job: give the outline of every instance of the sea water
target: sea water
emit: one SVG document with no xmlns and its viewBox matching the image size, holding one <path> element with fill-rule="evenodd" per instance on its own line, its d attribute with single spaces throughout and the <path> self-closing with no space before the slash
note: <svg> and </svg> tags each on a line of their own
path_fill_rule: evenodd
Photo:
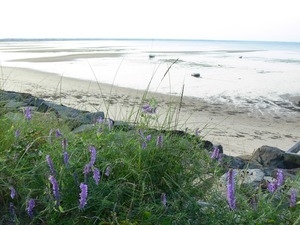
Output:
<svg viewBox="0 0 300 225">
<path fill-rule="evenodd" d="M 238 107 L 246 107 L 262 112 L 266 109 L 270 111 L 294 112 L 299 113 L 298 101 L 300 94 L 300 43 L 280 42 L 225 41 L 197 40 L 125 40 L 109 39 L 61 40 L 0 40 L 0 60 L 1 66 L 21 67 L 56 73 L 62 76 L 95 81 L 126 87 L 144 90 L 149 86 L 150 91 L 175 95 L 179 95 L 183 92 L 185 96 L 190 96 L 204 99 L 210 102 L 232 104 Z M 198 78 L 191 75 L 195 73 L 200 74 Z"/>
</svg>

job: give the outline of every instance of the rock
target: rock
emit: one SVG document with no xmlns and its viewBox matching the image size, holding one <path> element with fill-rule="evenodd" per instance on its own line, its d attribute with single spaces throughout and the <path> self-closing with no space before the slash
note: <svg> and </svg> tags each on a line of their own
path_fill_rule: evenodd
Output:
<svg viewBox="0 0 300 225">
<path fill-rule="evenodd" d="M 8 101 L 5 105 L 4 108 L 9 110 L 16 109 L 20 107 L 26 106 L 26 103 L 14 100 L 12 100 Z"/>
<path fill-rule="evenodd" d="M 227 168 L 238 169 L 243 169 L 245 166 L 245 161 L 242 159 L 238 157 L 229 156 L 224 154 L 223 157 L 223 158 L 221 162 L 223 166 Z"/>
<path fill-rule="evenodd" d="M 292 153 L 288 153 L 287 151 L 284 155 L 284 162 L 285 168 L 290 169 L 296 168 L 300 168 L 300 154 Z"/>
<path fill-rule="evenodd" d="M 285 168 L 284 157 L 285 152 L 275 147 L 265 146 L 263 146 L 259 148 L 254 152 L 251 162 L 254 164 L 257 163 L 261 165 L 262 167 L 277 168 Z"/>
<path fill-rule="evenodd" d="M 191 76 L 198 78 L 200 78 L 200 76 L 201 78 L 200 73 L 192 73 Z"/>
<path fill-rule="evenodd" d="M 287 152 L 292 153 L 298 153 L 300 150 L 300 141 L 298 142 L 292 147 L 288 150 L 287 151 Z"/>
</svg>

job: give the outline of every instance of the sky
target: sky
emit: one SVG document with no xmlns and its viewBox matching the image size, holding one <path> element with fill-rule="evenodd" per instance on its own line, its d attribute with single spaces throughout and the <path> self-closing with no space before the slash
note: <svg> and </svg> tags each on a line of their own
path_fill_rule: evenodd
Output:
<svg viewBox="0 0 300 225">
<path fill-rule="evenodd" d="M 300 42 L 300 0 L 1 0 L 0 5 L 1 9 L 0 16 L 0 38 L 112 38 L 183 39 L 237 40 L 274 41 L 289 41 Z"/>
</svg>

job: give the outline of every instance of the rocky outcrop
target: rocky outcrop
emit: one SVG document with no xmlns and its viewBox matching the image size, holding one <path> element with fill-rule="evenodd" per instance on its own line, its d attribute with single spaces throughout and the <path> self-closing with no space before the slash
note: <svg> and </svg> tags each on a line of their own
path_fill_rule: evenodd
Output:
<svg viewBox="0 0 300 225">
<path fill-rule="evenodd" d="M 30 94 L 26 93 L 20 93 L 8 91 L 0 91 L 0 103 L 3 109 L 10 112 L 16 110 L 17 110 L 21 107 L 34 107 L 36 111 L 41 112 L 45 112 L 54 111 L 58 117 L 63 119 L 69 126 L 72 130 L 85 124 L 90 124 L 94 123 L 99 118 L 105 118 L 104 112 L 90 112 L 76 109 L 66 106 L 47 101 L 43 99 L 35 97 Z"/>
</svg>

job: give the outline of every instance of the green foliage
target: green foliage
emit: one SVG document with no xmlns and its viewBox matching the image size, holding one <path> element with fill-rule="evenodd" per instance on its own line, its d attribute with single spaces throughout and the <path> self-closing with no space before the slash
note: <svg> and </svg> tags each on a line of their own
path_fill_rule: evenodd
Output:
<svg viewBox="0 0 300 225">
<path fill-rule="evenodd" d="M 73 134 L 64 123 L 51 114 L 41 114 L 35 113 L 30 121 L 25 120 L 21 114 L 12 116 L 0 116 L 0 163 L 0 207 L 1 217 L 0 224 L 120 224 L 124 225 L 147 224 L 291 224 L 298 219 L 299 207 L 289 208 L 284 195 L 274 196 L 262 190 L 252 190 L 246 187 L 237 187 L 237 211 L 229 210 L 226 200 L 214 186 L 220 175 L 225 172 L 216 160 L 212 160 L 209 155 L 201 146 L 200 137 L 168 131 L 150 129 L 145 121 L 138 129 L 110 129 L 105 125 L 95 125 L 94 129 L 77 134 Z M 47 154 L 51 157 L 55 171 L 54 175 L 58 183 L 60 196 L 58 203 L 54 197 L 52 184 L 49 183 L 50 169 L 46 159 Z M 80 190 L 79 185 L 83 182 L 88 185 L 88 194 L 87 203 L 82 211 L 78 208 Z M 89 164 L 91 157 L 90 146 L 94 146 L 96 150 L 96 159 L 88 174 L 83 173 L 85 166 Z M 36 204 L 31 219 L 26 212 L 27 202 L 30 198 L 34 199 Z M 101 178 L 98 186 L 93 178 L 93 171 L 96 167 L 101 171 Z M 69 163 L 65 165 L 63 159 L 63 151 L 68 151 Z M 12 200 L 10 195 L 10 187 L 15 187 L 16 195 Z M 206 208 L 197 202 L 203 201 L 210 202 Z M 62 142 L 65 137 L 68 143 L 67 147 L 63 149 Z M 63 136 L 56 137 L 55 133 L 56 129 L 60 130 Z M 166 204 L 161 200 L 162 194 L 166 194 Z M 159 136 L 163 137 L 161 143 L 157 145 L 157 140 Z M 110 170 L 109 176 L 104 174 L 109 166 Z M 254 198 L 255 207 L 250 203 Z M 17 129 L 19 133 L 18 137 L 15 136 Z"/>
</svg>

